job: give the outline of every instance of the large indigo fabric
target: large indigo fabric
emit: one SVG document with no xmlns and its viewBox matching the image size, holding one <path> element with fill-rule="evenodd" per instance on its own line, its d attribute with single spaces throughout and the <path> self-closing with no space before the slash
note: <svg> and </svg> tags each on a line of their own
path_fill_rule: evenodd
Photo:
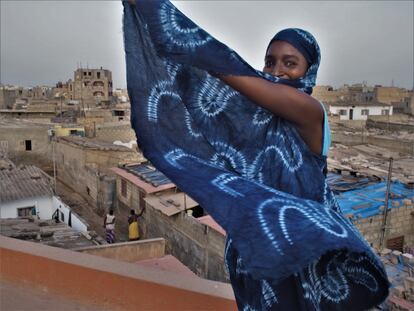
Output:
<svg viewBox="0 0 414 311">
<path fill-rule="evenodd" d="M 384 300 L 388 292 L 388 281 L 381 263 L 351 223 L 338 213 L 335 199 L 325 181 L 324 170 L 327 158 L 313 154 L 290 123 L 273 115 L 250 101 L 215 77 L 216 73 L 262 77 L 276 83 L 284 83 L 306 91 L 315 84 L 306 77 L 297 81 L 281 80 L 253 69 L 233 51 L 213 38 L 185 17 L 169 1 L 139 0 L 134 8 L 124 1 L 124 27 L 128 90 L 131 102 L 131 120 L 140 147 L 147 159 L 192 197 L 226 230 L 228 237 L 226 255 L 230 276 L 234 271 L 232 282 L 240 309 L 275 309 L 282 298 L 273 290 L 293 276 L 304 296 L 315 309 L 331 304 L 339 309 L 351 306 L 356 310 L 371 306 Z M 256 300 L 248 302 L 249 286 L 242 286 L 242 282 L 253 283 L 258 290 Z"/>
</svg>

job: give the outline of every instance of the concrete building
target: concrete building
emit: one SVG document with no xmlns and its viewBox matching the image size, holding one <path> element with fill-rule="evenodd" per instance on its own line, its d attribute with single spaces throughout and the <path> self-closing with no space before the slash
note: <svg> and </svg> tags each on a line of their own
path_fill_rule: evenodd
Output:
<svg viewBox="0 0 414 311">
<path fill-rule="evenodd" d="M 51 219 L 54 212 L 52 201 L 53 194 L 49 178 L 45 173 L 35 166 L 21 166 L 23 167 L 0 170 L 0 218 L 13 218 L 33 216 L 37 216 L 41 219 Z"/>
<path fill-rule="evenodd" d="M 405 89 L 396 87 L 392 87 L 376 86 L 375 89 L 375 100 L 381 103 L 389 104 L 397 102 L 404 102 L 406 98 L 409 98 L 413 96 L 413 91 L 411 90 L 412 91 Z"/>
<path fill-rule="evenodd" d="M 71 227 L 76 231 L 85 232 L 88 230 L 88 224 L 74 212 L 58 197 L 54 195 L 52 188 L 52 180 L 47 174 L 37 167 L 29 165 L 30 166 L 8 167 L 10 168 L 0 170 L 0 219 L 30 217 L 43 220 L 54 219 Z"/>
<path fill-rule="evenodd" d="M 384 201 L 386 194 L 386 182 L 382 181 L 338 194 L 337 199 L 342 211 L 356 226 L 364 237 L 374 248 L 379 249 L 385 247 L 402 251 L 406 247 L 414 247 L 414 194 L 411 188 L 399 182 L 391 182 L 389 203 L 386 222 L 384 222 L 384 217 L 385 205 Z"/>
<path fill-rule="evenodd" d="M 112 92 L 113 88 L 112 81 L 112 75 L 111 71 L 102 68 L 96 69 L 79 68 L 74 73 L 74 80 L 68 80 L 68 93 L 71 100 L 80 100 L 82 104 L 86 105 L 88 107 L 94 107 L 103 102 L 112 100 Z"/>
<path fill-rule="evenodd" d="M 394 113 L 399 113 L 408 114 L 414 116 L 414 96 L 412 95 L 411 97 L 407 97 L 402 100 L 399 102 L 392 102 L 391 104 L 394 108 Z"/>
<path fill-rule="evenodd" d="M 112 168 L 116 176 L 116 208 L 120 210 L 127 210 L 134 209 L 138 212 L 144 209 L 143 215 L 139 220 L 140 231 L 142 238 L 151 238 L 162 237 L 167 241 L 166 248 L 168 253 L 174 256 L 199 276 L 211 280 L 228 282 L 228 277 L 224 267 L 224 256 L 225 234 L 218 224 L 193 200 L 189 196 L 177 191 L 176 187 L 164 175 L 147 164 L 142 165 Z"/>
<path fill-rule="evenodd" d="M 329 112 L 335 115 L 339 115 L 340 120 L 367 120 L 368 116 L 383 115 L 393 115 L 393 106 L 385 104 L 377 103 L 369 103 L 371 104 L 360 102 L 337 102 L 335 103 L 331 103 L 329 107 Z"/>
<path fill-rule="evenodd" d="M 49 125 L 30 122 L 26 120 L 6 119 L 0 117 L 0 156 L 7 157 L 17 164 L 35 164 L 39 166 L 45 166 L 49 165 L 52 159 L 52 150 L 49 139 L 48 134 Z"/>
<path fill-rule="evenodd" d="M 335 90 L 332 86 L 316 86 L 313 91 L 312 96 L 324 103 L 328 105 L 332 103 L 343 102 L 357 102 L 369 104 L 369 103 L 374 102 L 375 98 L 374 87 L 368 86 L 366 82 L 350 85 L 345 84 L 345 85 Z"/>
<path fill-rule="evenodd" d="M 59 179 L 85 198 L 92 205 L 102 209 L 106 209 L 112 206 L 113 201 L 114 183 L 114 179 L 108 176 L 109 168 L 126 163 L 139 163 L 144 160 L 141 154 L 124 146 L 117 146 L 111 143 L 89 138 L 72 136 L 68 137 L 58 137 L 54 143 L 56 152 L 55 156 Z"/>
<path fill-rule="evenodd" d="M 22 95 L 23 89 L 19 87 L 13 86 L 0 85 L 0 110 L 3 109 L 12 109 L 14 104 L 18 98 Z"/>
</svg>

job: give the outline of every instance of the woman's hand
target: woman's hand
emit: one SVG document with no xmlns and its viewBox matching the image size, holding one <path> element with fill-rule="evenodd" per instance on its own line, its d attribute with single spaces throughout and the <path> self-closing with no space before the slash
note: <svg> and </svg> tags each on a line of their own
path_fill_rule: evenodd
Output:
<svg viewBox="0 0 414 311">
<path fill-rule="evenodd" d="M 136 0 L 128 0 L 129 4 L 134 6 L 136 2 Z"/>
</svg>

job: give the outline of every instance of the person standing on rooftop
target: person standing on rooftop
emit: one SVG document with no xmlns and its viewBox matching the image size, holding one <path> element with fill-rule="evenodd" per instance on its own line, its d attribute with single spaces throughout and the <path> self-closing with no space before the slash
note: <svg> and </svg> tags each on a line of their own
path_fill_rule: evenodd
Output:
<svg viewBox="0 0 414 311">
<path fill-rule="evenodd" d="M 271 40 L 265 52 L 263 72 L 253 69 L 236 52 L 216 40 L 181 13 L 168 1 L 137 0 L 133 7 L 124 2 L 124 27 L 128 90 L 131 100 L 131 120 L 145 157 L 184 191 L 202 205 L 226 232 L 225 261 L 239 310 L 361 310 L 368 309 L 384 301 L 388 293 L 388 281 L 383 265 L 352 224 L 341 215 L 338 204 L 326 181 L 327 156 L 330 140 L 328 120 L 322 104 L 311 96 L 320 61 L 319 45 L 311 34 L 303 29 L 289 28 L 278 32 Z"/>
</svg>

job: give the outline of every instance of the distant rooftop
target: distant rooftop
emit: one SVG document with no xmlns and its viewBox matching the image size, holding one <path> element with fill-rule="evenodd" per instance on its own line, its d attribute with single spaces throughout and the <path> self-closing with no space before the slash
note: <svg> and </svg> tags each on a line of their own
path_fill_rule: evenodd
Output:
<svg viewBox="0 0 414 311">
<path fill-rule="evenodd" d="M 74 136 L 68 136 L 64 137 L 59 137 L 58 141 L 61 141 L 76 145 L 82 147 L 86 149 L 98 150 L 113 151 L 131 151 L 131 149 L 127 148 L 128 147 L 117 145 L 112 144 L 114 143 L 84 137 Z"/>
<path fill-rule="evenodd" d="M 134 165 L 122 167 L 114 168 L 111 169 L 114 173 L 123 178 L 134 184 L 141 189 L 147 194 L 153 193 L 177 187 L 161 173 L 154 168 L 150 169 L 152 167 L 147 164 L 137 164 L 139 165 Z M 150 170 L 146 173 L 147 168 L 148 169 Z M 142 166 L 142 172 L 140 167 L 140 166 Z M 161 180 L 162 184 L 158 182 Z M 168 180 L 168 182 L 165 181 Z"/>
<path fill-rule="evenodd" d="M 124 169 L 137 176 L 156 187 L 162 185 L 168 184 L 172 182 L 162 173 L 156 169 L 156 168 L 149 164 L 140 164 L 138 165 L 129 165 L 124 167 Z"/>
<path fill-rule="evenodd" d="M 21 119 L 17 119 L 3 118 L 0 115 L 0 128 L 5 129 L 10 128 L 47 128 L 51 125 L 49 124 L 32 122 L 28 120 Z M 1 110 L 0 110 L 1 113 L 3 111 Z"/>
<path fill-rule="evenodd" d="M 26 166 L 22 166 L 17 168 L 13 168 L 13 167 L 0 170 L 0 203 L 42 196 L 49 196 L 53 195 L 50 180 L 41 169 L 35 166 L 30 165 Z"/>
<path fill-rule="evenodd" d="M 53 220 L 35 220 L 27 218 L 16 218 L 12 219 L 0 219 L 0 235 L 43 244 L 46 245 L 68 249 L 73 249 L 91 246 L 96 246 L 96 243 L 86 237 L 83 233 L 76 231 L 64 223 L 57 223 Z"/>
<path fill-rule="evenodd" d="M 392 106 L 391 104 L 387 104 L 378 102 L 358 101 L 335 101 L 337 102 L 332 102 L 331 101 L 330 106 L 359 106 L 378 107 L 388 107 Z"/>
<path fill-rule="evenodd" d="M 353 218 L 365 218 L 375 216 L 383 211 L 386 191 L 386 182 L 382 182 L 374 184 L 354 190 L 341 193 L 337 195 L 337 199 L 343 214 L 351 216 Z M 389 208 L 397 208 L 402 205 L 403 200 L 411 200 L 414 194 L 413 189 L 412 189 L 399 182 L 392 182 L 390 191 Z"/>
</svg>

